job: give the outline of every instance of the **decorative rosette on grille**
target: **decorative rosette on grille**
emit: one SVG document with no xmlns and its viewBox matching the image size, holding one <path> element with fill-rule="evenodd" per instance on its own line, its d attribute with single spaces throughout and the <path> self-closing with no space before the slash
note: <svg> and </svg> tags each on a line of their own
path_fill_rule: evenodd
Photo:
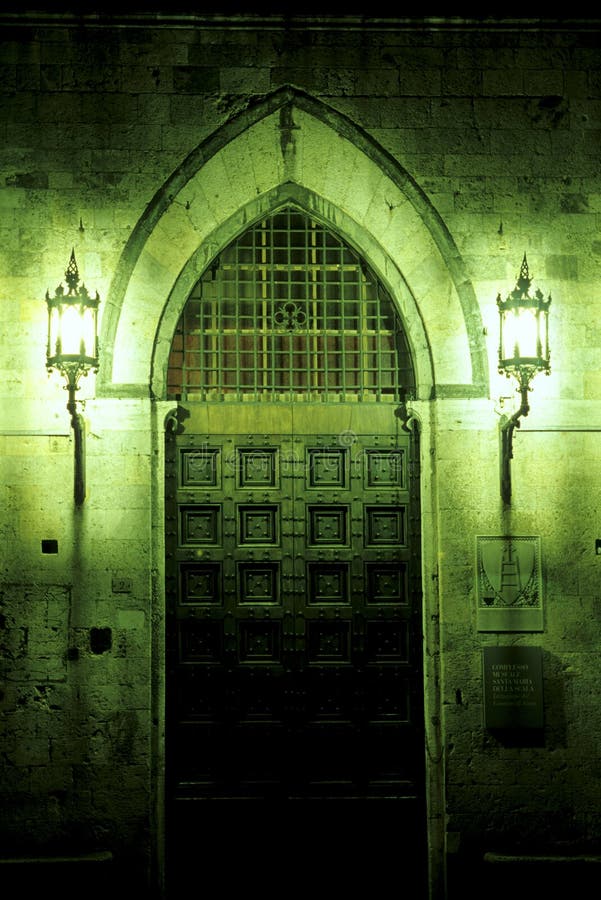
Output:
<svg viewBox="0 0 601 900">
<path fill-rule="evenodd" d="M 277 309 L 272 318 L 275 327 L 279 329 L 295 332 L 303 328 L 307 320 L 306 314 L 300 306 L 292 302 L 287 302 Z"/>
</svg>

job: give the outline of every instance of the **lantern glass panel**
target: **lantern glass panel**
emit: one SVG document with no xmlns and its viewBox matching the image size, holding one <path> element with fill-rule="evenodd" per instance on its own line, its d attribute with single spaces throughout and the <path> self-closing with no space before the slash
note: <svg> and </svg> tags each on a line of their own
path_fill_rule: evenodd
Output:
<svg viewBox="0 0 601 900">
<path fill-rule="evenodd" d="M 85 306 L 82 310 L 81 331 L 82 350 L 87 358 L 95 358 L 97 354 L 96 341 L 96 320 L 97 312 L 95 308 Z"/>
<path fill-rule="evenodd" d="M 502 358 L 507 360 L 534 359 L 544 358 L 546 353 L 544 329 L 541 329 L 540 310 L 532 307 L 507 309 L 504 313 L 502 327 L 503 340 L 502 353 Z"/>
<path fill-rule="evenodd" d="M 80 303 L 66 303 L 53 306 L 49 309 L 49 330 L 48 351 L 50 357 L 77 357 L 83 360 L 94 361 L 97 355 L 96 337 L 97 317 L 97 311 L 95 307 L 86 306 Z"/>
<path fill-rule="evenodd" d="M 81 306 L 77 305 L 73 306 L 69 305 L 64 307 L 62 311 L 61 322 L 61 335 L 62 355 L 67 356 L 74 356 L 85 355 L 82 348 L 83 336 L 83 318 Z"/>
<path fill-rule="evenodd" d="M 49 307 L 48 332 L 48 356 L 53 357 L 57 355 L 61 352 L 60 337 L 59 311 L 57 307 Z"/>
</svg>

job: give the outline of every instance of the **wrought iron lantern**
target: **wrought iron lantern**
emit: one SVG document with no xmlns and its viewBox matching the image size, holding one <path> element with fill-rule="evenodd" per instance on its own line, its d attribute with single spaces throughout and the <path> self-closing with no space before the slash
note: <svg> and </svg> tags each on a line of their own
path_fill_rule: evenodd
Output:
<svg viewBox="0 0 601 900">
<path fill-rule="evenodd" d="M 79 284 L 80 278 L 73 249 L 65 274 L 66 287 L 61 283 L 56 289 L 53 297 L 46 291 L 46 300 L 48 312 L 48 334 L 46 366 L 49 372 L 55 369 L 65 378 L 68 395 L 67 408 L 71 416 L 71 425 L 74 431 L 75 473 L 74 495 L 76 504 L 81 504 L 85 498 L 84 431 L 83 417 L 77 412 L 76 395 L 81 377 L 98 370 L 98 349 L 97 322 L 100 299 L 98 294 L 91 296 L 84 284 Z"/>
<path fill-rule="evenodd" d="M 545 299 L 540 289 L 536 289 L 531 297 L 530 289 L 532 282 L 525 253 L 515 288 L 504 301 L 498 294 L 497 303 L 500 317 L 499 372 L 516 379 L 518 384 L 516 390 L 520 395 L 520 406 L 514 416 L 502 418 L 500 426 L 501 436 L 501 496 L 506 504 L 510 504 L 511 494 L 510 460 L 513 456 L 513 434 L 516 427 L 520 428 L 520 419 L 528 415 L 530 409 L 528 398 L 533 377 L 539 372 L 550 373 L 550 353 L 548 335 L 548 319 L 551 296 Z"/>
</svg>

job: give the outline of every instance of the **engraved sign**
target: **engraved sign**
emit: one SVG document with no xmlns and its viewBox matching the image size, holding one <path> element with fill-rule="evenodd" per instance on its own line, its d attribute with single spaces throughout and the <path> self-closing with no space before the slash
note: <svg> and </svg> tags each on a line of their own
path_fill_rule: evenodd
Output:
<svg viewBox="0 0 601 900">
<path fill-rule="evenodd" d="M 534 729 L 543 727 L 543 700 L 542 655 L 540 647 L 506 646 L 504 647 L 483 647 L 484 713 L 485 727 L 489 729 Z"/>
</svg>

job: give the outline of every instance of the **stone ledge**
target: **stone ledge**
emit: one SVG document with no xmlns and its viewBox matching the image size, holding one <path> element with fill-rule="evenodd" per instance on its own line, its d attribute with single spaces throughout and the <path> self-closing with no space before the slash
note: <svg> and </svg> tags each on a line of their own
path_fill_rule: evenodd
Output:
<svg viewBox="0 0 601 900">
<path fill-rule="evenodd" d="M 0 857 L 0 866 L 35 866 L 58 865 L 93 864 L 108 863 L 113 861 L 113 854 L 109 851 L 99 851 L 89 853 L 69 855 L 35 856 L 22 856 Z"/>
<path fill-rule="evenodd" d="M 560 864 L 564 865 L 575 864 L 601 864 L 601 855 L 594 855 L 582 854 L 578 855 L 546 854 L 518 854 L 486 852 L 483 857 L 484 863 L 489 864 L 536 865 Z"/>
<path fill-rule="evenodd" d="M 61 900 L 104 900 L 114 894 L 117 887 L 115 876 L 113 854 L 109 851 L 94 851 L 96 852 L 47 855 L 16 855 L 0 857 L 0 881 L 7 897 L 9 894 L 32 896 L 43 893 L 47 896 L 60 896 Z"/>
</svg>

